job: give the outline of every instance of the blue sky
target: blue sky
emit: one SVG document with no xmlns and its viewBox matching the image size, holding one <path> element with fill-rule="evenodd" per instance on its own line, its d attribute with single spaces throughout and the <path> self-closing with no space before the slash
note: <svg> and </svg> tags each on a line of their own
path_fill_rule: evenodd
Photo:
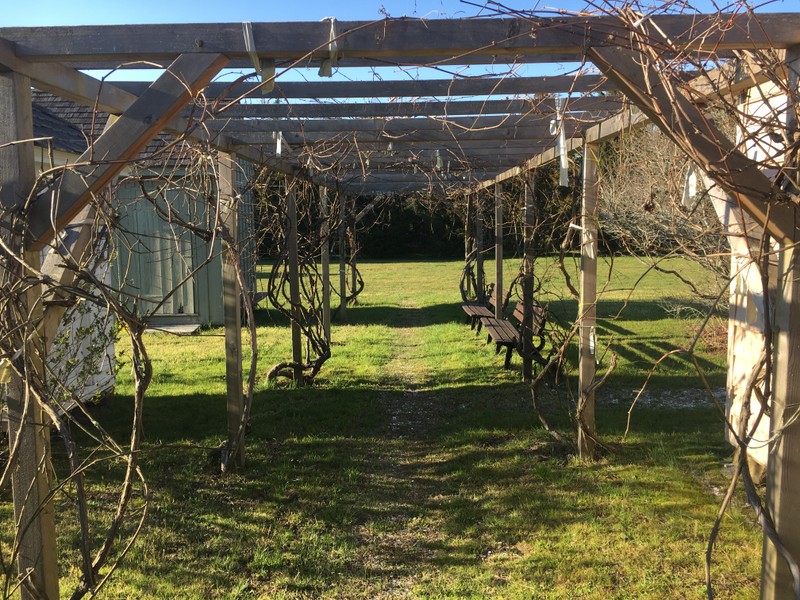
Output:
<svg viewBox="0 0 800 600">
<path fill-rule="evenodd" d="M 382 18 L 382 8 L 392 17 L 407 16 L 433 18 L 474 16 L 480 9 L 456 0 L 386 0 L 364 1 L 309 0 L 287 1 L 227 0 L 223 2 L 216 0 L 140 0 L 135 2 L 112 0 L 101 2 L 94 0 L 40 0 L 36 2 L 23 2 L 8 0 L 0 16 L 1 26 L 66 25 L 139 23 L 202 22 L 279 21 L 316 21 L 328 16 L 334 16 L 340 20 L 368 20 Z M 567 0 L 560 7 L 573 9 L 584 7 L 583 0 Z M 524 8 L 530 8 L 530 2 L 524 2 Z"/>
<path fill-rule="evenodd" d="M 375 0 L 363 1 L 341 0 L 205 0 L 144 0 L 130 1 L 108 0 L 39 0 L 35 1 L 5 0 L 5 5 L 0 13 L 0 26 L 35 26 L 113 24 L 267 21 L 316 21 L 332 15 L 339 20 L 366 20 L 379 19 L 387 14 L 393 17 L 446 18 L 470 17 L 481 13 L 481 9 L 474 4 L 483 4 L 483 0 L 475 0 L 472 5 L 458 0 Z M 502 0 L 504 4 L 521 9 L 536 9 L 546 13 L 557 8 L 571 12 L 585 9 L 586 0 Z M 575 64 L 563 65 L 531 65 L 523 67 L 518 75 L 562 74 L 575 69 Z M 416 77 L 448 77 L 443 73 L 430 72 L 406 73 L 391 68 L 382 70 L 381 76 L 386 79 Z M 800 0 L 774 0 L 761 9 L 773 12 L 800 11 Z M 154 75 L 148 71 L 115 72 L 111 79 L 151 79 Z M 310 70 L 295 70 L 281 76 L 278 80 L 305 79 L 316 79 L 316 73 Z M 352 70 L 333 74 L 335 78 L 372 78 L 370 73 Z M 694 4 L 703 11 L 714 11 L 713 0 L 694 0 Z M 492 68 L 473 67 L 463 74 L 476 75 L 480 72 L 490 72 Z M 720 0 L 720 6 L 724 6 L 727 0 Z"/>
<path fill-rule="evenodd" d="M 43 0 L 31 1 L 5 0 L 0 17 L 0 26 L 68 25 L 99 24 L 195 22 L 288 21 L 315 21 L 332 15 L 341 20 L 366 20 L 382 18 L 382 8 L 393 17 L 406 16 L 432 18 L 473 16 L 479 12 L 478 7 L 455 0 L 376 0 L 372 1 L 300 0 L 295 1 L 255 0 L 146 0 L 130 1 L 108 0 Z M 584 0 L 507 0 L 504 4 L 521 9 L 536 8 L 542 10 L 555 7 L 571 11 L 583 9 L 586 4 Z M 772 12 L 799 11 L 800 7 L 798 0 L 778 0 L 769 4 L 765 9 Z M 710 10 L 712 6 L 710 0 L 695 0 L 701 10 Z"/>
</svg>

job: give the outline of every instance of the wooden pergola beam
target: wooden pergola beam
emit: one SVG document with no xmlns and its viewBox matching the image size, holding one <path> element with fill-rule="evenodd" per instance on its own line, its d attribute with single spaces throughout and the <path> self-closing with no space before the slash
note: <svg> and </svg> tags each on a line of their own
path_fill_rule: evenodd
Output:
<svg viewBox="0 0 800 600">
<path fill-rule="evenodd" d="M 402 142 L 407 143 L 451 142 L 456 146 L 464 142 L 489 141 L 507 142 L 512 141 L 521 141 L 533 146 L 539 146 L 543 138 L 552 139 L 548 129 L 543 126 L 511 126 L 507 127 L 490 127 L 478 130 L 438 130 L 424 129 L 417 131 L 388 130 L 384 131 L 329 132 L 319 131 L 301 133 L 297 132 L 285 133 L 282 137 L 293 147 L 299 147 L 311 144 L 341 143 L 370 144 L 372 148 L 394 146 Z M 260 132 L 236 132 L 236 139 L 246 144 L 270 144 L 264 141 L 264 134 Z M 571 137 L 580 131 L 576 128 L 565 124 Z"/>
<path fill-rule="evenodd" d="M 53 236 L 55 231 L 63 229 L 89 201 L 92 195 L 108 183 L 125 168 L 183 107 L 193 95 L 202 89 L 227 63 L 227 58 L 220 54 L 191 54 L 178 57 L 167 71 L 109 127 L 77 161 L 79 167 L 66 170 L 55 184 L 55 194 L 42 195 L 29 209 L 29 229 L 36 247 L 43 247 Z"/>
<path fill-rule="evenodd" d="M 434 171 L 430 172 L 409 173 L 405 172 L 393 173 L 384 171 L 366 173 L 355 173 L 351 176 L 341 176 L 339 181 L 343 184 L 353 184 L 362 183 L 366 185 L 374 183 L 416 183 L 425 184 L 429 183 L 444 184 L 456 184 L 474 181 L 484 175 L 490 178 L 492 171 L 465 172 L 457 175 L 438 172 Z"/>
<path fill-rule="evenodd" d="M 35 63 L 18 58 L 14 53 L 12 43 L 0 37 L 0 65 L 30 78 L 36 88 L 74 101 L 80 104 L 114 115 L 120 115 L 130 108 L 148 88 L 150 84 L 146 82 L 137 82 L 137 94 L 124 90 L 113 83 L 100 81 L 61 63 Z M 213 147 L 223 152 L 234 150 L 242 158 L 257 164 L 267 164 L 276 171 L 310 180 L 320 185 L 329 185 L 333 183 L 324 178 L 309 176 L 299 165 L 272 155 L 265 155 L 226 134 L 215 134 L 210 140 L 203 129 L 190 130 L 188 120 L 174 116 L 163 125 L 163 131 L 184 137 L 191 141 L 208 142 Z"/>
<path fill-rule="evenodd" d="M 629 43 L 629 29 L 615 17 L 532 18 L 436 19 L 387 18 L 375 21 L 344 21 L 336 23 L 337 43 L 345 65 L 348 58 L 386 60 L 402 63 L 403 58 L 450 57 L 461 64 L 508 62 L 518 63 L 553 54 L 583 56 L 586 47 L 625 45 Z M 191 24 L 1 28 L 0 36 L 17 43 L 17 55 L 37 62 L 69 61 L 87 68 L 101 61 L 147 61 L 172 60 L 184 53 L 224 53 L 232 59 L 247 59 L 249 55 L 240 23 L 196 23 Z M 800 43 L 800 16 L 791 13 L 759 15 L 747 12 L 734 15 L 657 15 L 649 18 L 677 48 L 715 52 L 756 48 L 785 48 Z M 252 23 L 253 37 L 259 55 L 264 58 L 306 61 L 312 58 L 329 58 L 330 22 Z"/>
<path fill-rule="evenodd" d="M 535 173 L 528 173 L 523 188 L 523 207 L 524 211 L 523 228 L 523 249 L 522 290 L 523 318 L 521 334 L 521 340 L 523 364 L 523 380 L 527 383 L 533 382 L 533 364 L 534 348 L 533 344 L 534 306 L 534 292 L 535 286 L 534 275 L 536 222 Z"/>
<path fill-rule="evenodd" d="M 795 560 L 800 560 L 800 522 L 797 518 L 797 500 L 800 494 L 800 425 L 795 418 L 800 404 L 800 353 L 797 348 L 800 341 L 800 253 L 794 244 L 787 244 L 781 250 L 778 260 L 775 311 L 773 326 L 775 331 L 773 360 L 774 370 L 772 401 L 770 409 L 770 440 L 766 487 L 766 505 L 776 530 L 785 548 Z M 798 597 L 790 568 L 765 531 L 763 543 L 761 582 L 761 600 L 773 600 Z M 800 47 L 791 49 L 786 53 L 787 79 L 790 89 L 797 90 L 800 85 Z M 786 122 L 787 129 L 797 130 L 799 120 L 796 108 L 790 101 Z M 794 158 L 793 168 L 797 166 L 797 158 Z"/>
<path fill-rule="evenodd" d="M 257 88 L 258 83 L 239 83 L 213 82 L 206 88 L 206 96 L 214 99 L 248 97 L 261 100 L 326 99 L 425 98 L 447 97 L 452 98 L 476 96 L 481 97 L 547 94 L 560 93 L 581 93 L 608 91 L 616 89 L 603 76 L 578 74 L 538 77 L 490 77 L 406 80 L 278 82 L 272 92 L 263 95 Z M 148 86 L 144 81 L 114 82 L 118 88 L 138 95 Z"/>
<path fill-rule="evenodd" d="M 412 155 L 439 150 L 441 156 L 447 155 L 454 159 L 476 156 L 501 156 L 515 153 L 530 157 L 538 149 L 549 145 L 544 138 L 500 140 L 493 144 L 487 144 L 485 140 L 460 140 L 452 138 L 434 141 L 417 141 L 400 139 L 376 141 L 360 140 L 356 141 L 343 137 L 331 137 L 296 148 L 299 156 L 312 156 L 331 157 L 333 153 L 344 158 L 351 154 L 372 152 L 385 154 L 392 153 L 399 157 L 406 153 Z M 237 135 L 237 142 L 241 144 L 243 140 Z M 271 144 L 265 144 L 266 149 Z"/>
<path fill-rule="evenodd" d="M 387 183 L 365 184 L 355 183 L 351 184 L 347 183 L 343 183 L 339 185 L 339 189 L 351 196 L 367 196 L 381 194 L 408 194 L 422 192 L 429 192 L 438 196 L 456 193 L 460 190 L 462 194 L 469 187 L 464 184 L 444 184 L 433 182 L 426 183 L 417 182 L 413 183 Z"/>
<path fill-rule="evenodd" d="M 549 124 L 554 115 L 548 114 L 508 114 L 504 115 L 472 116 L 445 118 L 428 117 L 396 118 L 387 119 L 381 118 L 271 119 L 213 119 L 203 122 L 214 130 L 223 130 L 231 134 L 266 132 L 298 133 L 379 132 L 397 133 L 420 131 L 449 131 L 455 134 L 466 131 L 503 127 L 522 127 L 537 128 L 544 133 L 549 132 Z M 614 107 L 614 113 L 622 107 L 621 101 L 615 100 L 608 108 Z M 566 122 L 574 127 L 580 123 L 577 119 L 567 118 Z M 587 117 L 586 113 L 580 113 L 582 117 Z"/>
<path fill-rule="evenodd" d="M 336 173 L 338 178 L 343 180 L 347 178 L 370 178 L 374 172 L 377 176 L 378 180 L 392 177 L 396 175 L 429 177 L 433 174 L 438 174 L 448 180 L 455 179 L 464 181 L 469 180 L 479 182 L 484 180 L 505 167 L 506 162 L 501 164 L 487 163 L 478 166 L 470 165 L 452 165 L 450 170 L 439 170 L 434 163 L 420 165 L 416 171 L 405 166 L 385 166 L 376 165 L 374 169 L 370 168 L 361 169 L 358 165 L 352 165 L 331 167 L 332 173 Z"/>
<path fill-rule="evenodd" d="M 261 118 L 284 119 L 349 118 L 404 117 L 452 117 L 472 115 L 500 115 L 531 114 L 550 115 L 556 111 L 555 102 L 552 98 L 541 98 L 527 97 L 522 99 L 504 100 L 472 100 L 389 102 L 336 102 L 318 103 L 314 102 L 248 103 L 236 104 L 219 113 L 220 118 Z M 584 96 L 570 100 L 567 107 L 568 114 L 613 109 L 609 104 L 615 100 L 618 109 L 620 100 L 610 96 Z M 526 94 L 536 93 L 527 90 Z M 578 114 L 577 119 L 584 115 Z"/>
<path fill-rule="evenodd" d="M 660 80 L 660 75 L 644 54 L 622 48 L 588 48 L 587 55 L 654 123 L 713 179 L 734 197 L 742 209 L 759 224 L 764 225 L 770 234 L 781 242 L 793 241 L 797 234 L 794 208 L 775 202 L 766 202 L 773 197 L 773 183 L 759 168 L 756 162 L 746 156 L 678 89 L 669 94 Z"/>
<path fill-rule="evenodd" d="M 581 148 L 584 142 L 593 143 L 598 143 L 618 136 L 622 131 L 642 126 L 649 122 L 648 116 L 639 111 L 625 110 L 614 116 L 588 128 L 582 138 L 575 138 L 567 139 L 567 152 L 573 152 Z M 478 185 L 477 189 L 489 189 L 494 183 L 520 177 L 533 170 L 557 159 L 559 155 L 556 147 L 549 147 L 527 160 L 522 164 L 511 168 L 492 179 L 485 181 Z"/>
<path fill-rule="evenodd" d="M 10 41 L 0 38 L 0 65 L 30 78 L 36 88 L 82 104 L 91 102 L 90 106 L 96 106 L 98 110 L 112 114 L 120 114 L 136 101 L 138 95 L 123 90 L 111 84 L 103 83 L 88 75 L 59 63 L 34 63 L 18 58 L 15 53 L 15 45 Z"/>
</svg>

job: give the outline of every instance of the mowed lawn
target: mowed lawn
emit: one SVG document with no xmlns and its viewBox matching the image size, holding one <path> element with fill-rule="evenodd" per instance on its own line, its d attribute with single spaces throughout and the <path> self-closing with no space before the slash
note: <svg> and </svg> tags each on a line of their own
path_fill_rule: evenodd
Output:
<svg viewBox="0 0 800 600">
<path fill-rule="evenodd" d="M 707 540 L 726 482 L 722 467 L 731 458 L 719 413 L 704 396 L 689 360 L 679 355 L 663 364 L 652 378 L 646 401 L 634 409 L 631 434 L 622 441 L 629 402 L 661 354 L 687 345 L 702 316 L 691 293 L 670 276 L 651 273 L 630 293 L 644 266 L 633 258 L 617 259 L 607 290 L 599 305 L 598 347 L 618 353 L 620 366 L 598 396 L 598 429 L 613 448 L 594 464 L 579 463 L 572 448 L 554 442 L 542 429 L 531 407 L 530 391 L 520 380 L 518 355 L 512 371 L 502 370 L 502 359 L 464 324 L 458 292 L 459 262 L 366 263 L 360 266 L 367 286 L 344 324 L 333 324 L 333 354 L 312 388 L 298 389 L 267 385 L 265 375 L 272 365 L 291 356 L 288 323 L 272 311 L 258 311 L 259 379 L 247 444 L 247 467 L 236 473 L 220 476 L 212 451 L 225 437 L 223 334 L 218 328 L 190 337 L 147 334 L 155 373 L 145 406 L 145 447 L 141 459 L 150 494 L 149 513 L 141 535 L 99 597 L 112 598 L 705 598 L 703 559 Z M 739 496 L 725 520 L 715 553 L 712 572 L 717 598 L 757 598 L 761 540 L 751 512 Z M 87 472 L 98 544 L 116 500 L 122 472 L 119 462 L 100 460 Z M 78 578 L 77 529 L 68 487 L 57 498 L 64 595 Z M 572 432 L 569 413 L 577 384 L 572 370 L 547 381 L 541 391 L 545 411 L 561 432 Z M 122 444 L 131 418 L 132 389 L 128 365 L 122 364 L 116 398 L 92 414 Z M 714 387 L 724 386 L 725 350 L 713 339 L 700 344 L 699 362 Z M 575 316 L 576 304 L 560 289 L 546 296 L 555 317 L 566 323 Z M 704 276 L 693 264 L 672 262 L 683 273 L 701 280 Z M 140 488 L 125 535 L 131 535 L 142 504 Z M 505 264 L 509 281 L 518 268 L 518 260 Z M 9 498 L 3 498 L 3 517 L 10 523 Z M 54 439 L 57 462 L 64 453 Z M 613 320 L 627 298 L 628 308 Z"/>
</svg>

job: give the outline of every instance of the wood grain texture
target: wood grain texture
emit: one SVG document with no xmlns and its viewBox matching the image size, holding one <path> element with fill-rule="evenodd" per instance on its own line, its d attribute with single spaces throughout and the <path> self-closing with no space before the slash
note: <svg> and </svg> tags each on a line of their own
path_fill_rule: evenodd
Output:
<svg viewBox="0 0 800 600">
<path fill-rule="evenodd" d="M 584 147 L 583 170 L 583 187 L 581 213 L 581 239 L 580 290 L 578 317 L 579 323 L 579 386 L 581 419 L 578 424 L 578 444 L 579 456 L 583 459 L 590 460 L 594 459 L 596 430 L 595 421 L 595 394 L 591 389 L 596 373 L 596 351 L 594 344 L 596 317 L 597 275 L 597 242 L 598 230 L 597 213 L 599 185 L 598 170 L 599 145 L 586 143 Z"/>
<path fill-rule="evenodd" d="M 61 177 L 54 185 L 57 194 L 54 202 L 52 193 L 43 195 L 29 209 L 30 234 L 36 247 L 41 247 L 53 238 L 54 232 L 66 226 L 89 201 L 92 195 L 108 183 L 125 168 L 183 107 L 196 92 L 202 89 L 227 62 L 225 55 L 185 55 L 178 58 L 162 76 L 111 125 L 77 161 L 84 166 L 65 171 Z"/>
<path fill-rule="evenodd" d="M 451 57 L 463 64 L 491 62 L 502 60 L 521 62 L 550 54 L 582 56 L 586 47 L 626 44 L 629 38 L 627 31 L 614 17 L 564 17 L 560 18 L 530 18 L 438 19 L 388 18 L 375 21 L 342 21 L 337 23 L 338 45 L 343 59 L 423 60 L 427 57 Z M 0 35 L 18 44 L 17 55 L 33 60 L 47 62 L 68 60 L 89 66 L 98 61 L 171 60 L 183 53 L 224 53 L 233 58 L 248 58 L 240 23 L 197 23 L 193 24 L 0 28 Z M 800 17 L 796 14 L 761 14 L 743 13 L 734 15 L 658 15 L 650 18 L 679 48 L 719 51 L 759 47 L 785 48 L 800 43 Z M 284 23 L 252 23 L 253 34 L 258 54 L 265 58 L 294 60 L 327 57 L 330 27 L 328 22 L 288 22 Z"/>
<path fill-rule="evenodd" d="M 226 386 L 227 408 L 227 465 L 241 467 L 245 464 L 244 413 L 241 325 L 241 290 L 237 275 L 236 263 L 238 259 L 238 253 L 232 245 L 238 237 L 238 192 L 236 188 L 236 163 L 235 156 L 220 153 L 217 161 L 218 185 L 222 225 L 225 232 L 223 239 L 222 268 L 223 303 L 225 343 Z"/>
</svg>

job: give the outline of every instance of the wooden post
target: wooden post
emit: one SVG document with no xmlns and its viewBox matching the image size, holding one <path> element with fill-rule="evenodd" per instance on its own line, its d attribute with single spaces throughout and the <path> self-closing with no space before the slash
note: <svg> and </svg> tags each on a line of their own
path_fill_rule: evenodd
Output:
<svg viewBox="0 0 800 600">
<path fill-rule="evenodd" d="M 583 186 L 581 220 L 582 233 L 579 314 L 579 366 L 578 445 L 580 458 L 592 460 L 595 449 L 595 401 L 594 392 L 588 390 L 594 381 L 596 371 L 595 340 L 597 271 L 597 219 L 598 175 L 597 154 L 599 149 L 597 145 L 586 143 L 584 147 L 583 174 Z"/>
<path fill-rule="evenodd" d="M 466 213 L 464 220 L 465 234 L 465 270 L 470 256 L 474 249 L 474 244 L 472 216 L 474 209 L 474 194 L 468 192 L 467 196 Z M 467 272 L 465 290 L 466 298 L 470 299 L 472 292 L 472 279 Z"/>
<path fill-rule="evenodd" d="M 766 492 L 766 505 L 782 543 L 796 561 L 800 561 L 800 520 L 797 515 L 798 499 L 800 495 L 800 425 L 794 417 L 800 407 L 800 299 L 800 251 L 793 247 L 784 247 L 779 259 L 774 328 L 774 370 L 772 402 L 770 420 L 770 440 Z M 761 589 L 761 600 L 795 599 L 791 575 L 786 563 L 766 536 L 764 536 L 762 560 Z M 800 64 L 797 47 L 787 51 L 786 59 L 791 86 L 797 90 Z M 796 129 L 798 119 L 790 102 L 787 127 Z M 795 210 L 795 222 L 785 224 L 796 227 L 798 218 Z"/>
<path fill-rule="evenodd" d="M 20 587 L 22 600 L 44 598 L 48 600 L 56 600 L 59 596 L 59 589 L 54 508 L 50 496 L 51 487 L 48 474 L 50 467 L 50 430 L 40 402 L 31 394 L 28 382 L 15 376 L 8 387 L 7 407 L 10 448 L 19 443 L 17 463 L 12 472 L 12 488 L 16 529 L 17 565 L 20 578 L 28 582 Z M 0 72 L 0 144 L 33 138 L 30 82 L 28 78 L 12 72 Z M 35 164 L 33 142 L 6 146 L 0 150 L 0 202 L 5 207 L 13 207 L 22 204 L 33 187 L 35 180 Z M 27 351 L 32 358 L 31 367 L 43 371 L 43 341 L 35 334 L 35 323 L 20 324 L 21 329 L 28 334 Z M 30 312 L 34 318 L 41 317 L 41 286 L 36 285 L 27 291 L 22 309 Z M 24 258 L 35 270 L 40 268 L 39 252 L 27 251 Z M 14 247 L 20 248 L 19 240 L 6 240 Z M 30 409 L 24 412 L 25 401 L 30 397 Z"/>
<path fill-rule="evenodd" d="M 351 246 L 351 288 L 354 293 L 358 286 L 357 269 L 356 262 L 357 264 L 357 250 L 356 227 L 357 223 L 355 216 L 356 203 L 354 197 L 353 201 L 352 210 L 350 214 L 350 225 L 352 245 Z"/>
<path fill-rule="evenodd" d="M 289 189 L 286 196 L 286 208 L 288 219 L 287 241 L 288 245 L 290 302 L 292 315 L 291 328 L 292 347 L 293 375 L 295 385 L 302 385 L 303 371 L 303 358 L 302 335 L 300 324 L 300 319 L 302 318 L 300 292 L 300 282 L 298 248 L 298 234 L 297 211 L 295 194 L 293 189 Z"/>
<path fill-rule="evenodd" d="M 524 186 L 524 258 L 522 288 L 523 292 L 523 316 L 522 331 L 523 377 L 524 381 L 530 383 L 533 378 L 533 341 L 532 336 L 534 317 L 533 311 L 534 301 L 534 236 L 536 219 L 534 197 L 534 174 L 529 174 L 525 177 Z"/>
<path fill-rule="evenodd" d="M 346 322 L 347 318 L 347 288 L 346 255 L 347 205 L 347 199 L 345 195 L 339 194 L 340 204 L 339 245 L 339 277 L 340 303 L 338 316 L 341 322 Z"/>
<path fill-rule="evenodd" d="M 800 521 L 797 517 L 797 500 L 800 495 L 800 424 L 792 418 L 800 406 L 800 353 L 797 348 L 800 341 L 800 266 L 800 252 L 796 249 L 785 248 L 779 257 L 779 275 L 774 327 L 776 332 L 775 340 L 773 396 L 771 411 L 770 428 L 771 440 L 767 476 L 766 503 L 781 541 L 795 559 L 800 559 Z M 793 599 L 792 579 L 786 563 L 765 535 L 763 545 L 761 600 Z"/>
<path fill-rule="evenodd" d="M 496 319 L 503 319 L 504 315 L 503 305 L 504 301 L 503 278 L 503 218 L 502 185 L 496 182 L 494 188 L 495 210 L 495 288 L 496 292 L 495 315 Z"/>
<path fill-rule="evenodd" d="M 226 367 L 227 407 L 227 456 L 223 458 L 223 466 L 230 465 L 243 466 L 245 461 L 244 437 L 245 425 L 242 366 L 241 321 L 241 291 L 236 273 L 237 249 L 235 245 L 238 238 L 238 208 L 236 184 L 236 162 L 235 155 L 220 153 L 218 159 L 218 181 L 222 222 L 225 233 L 223 237 L 222 272 Z"/>
<path fill-rule="evenodd" d="M 476 235 L 476 270 L 477 300 L 482 303 L 486 301 L 485 294 L 485 277 L 483 253 L 484 245 L 483 247 L 484 236 L 483 225 L 484 225 L 480 199 L 480 195 L 476 194 L 475 200 L 476 216 L 475 223 Z"/>
<path fill-rule="evenodd" d="M 322 222 L 320 228 L 320 236 L 322 241 L 321 248 L 322 294 L 323 328 L 326 341 L 330 344 L 331 340 L 331 317 L 330 294 L 330 238 L 329 201 L 327 188 L 320 186 L 319 191 L 320 195 Z"/>
</svg>

